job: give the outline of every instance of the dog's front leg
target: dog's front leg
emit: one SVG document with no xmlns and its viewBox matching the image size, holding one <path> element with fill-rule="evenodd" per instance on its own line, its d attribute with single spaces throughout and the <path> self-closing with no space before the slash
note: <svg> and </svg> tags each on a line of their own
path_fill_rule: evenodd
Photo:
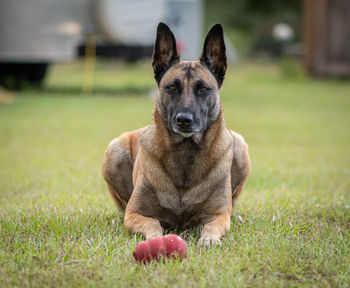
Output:
<svg viewBox="0 0 350 288">
<path fill-rule="evenodd" d="M 126 213 L 124 223 L 125 227 L 135 233 L 139 233 L 141 234 L 147 239 L 158 237 L 162 237 L 163 233 L 163 230 L 158 220 L 153 218 L 143 216 L 137 213 Z"/>
<path fill-rule="evenodd" d="M 224 213 L 217 215 L 217 216 L 213 221 L 206 224 L 204 226 L 201 232 L 201 236 L 198 242 L 199 245 L 208 247 L 216 245 L 221 247 L 221 242 L 220 238 L 230 229 L 230 213 Z"/>
<path fill-rule="evenodd" d="M 127 229 L 135 233 L 139 233 L 143 235 L 146 239 L 157 237 L 161 237 L 163 234 L 163 229 L 158 219 L 154 218 L 159 212 L 159 208 L 156 203 L 158 202 L 155 197 L 154 190 L 150 184 L 145 182 L 141 176 L 135 185 L 134 190 L 132 194 L 126 207 L 125 213 L 124 224 Z"/>
</svg>

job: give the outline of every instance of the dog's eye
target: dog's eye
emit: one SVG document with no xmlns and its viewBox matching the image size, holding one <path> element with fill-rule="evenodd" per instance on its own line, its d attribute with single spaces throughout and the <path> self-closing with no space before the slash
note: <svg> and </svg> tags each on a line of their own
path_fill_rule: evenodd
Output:
<svg viewBox="0 0 350 288">
<path fill-rule="evenodd" d="M 201 94 L 202 93 L 208 92 L 209 89 L 206 87 L 201 87 L 200 90 Z"/>
<path fill-rule="evenodd" d="M 169 86 L 168 87 L 169 91 L 173 92 L 177 91 L 177 89 L 176 85 L 171 85 Z"/>
</svg>

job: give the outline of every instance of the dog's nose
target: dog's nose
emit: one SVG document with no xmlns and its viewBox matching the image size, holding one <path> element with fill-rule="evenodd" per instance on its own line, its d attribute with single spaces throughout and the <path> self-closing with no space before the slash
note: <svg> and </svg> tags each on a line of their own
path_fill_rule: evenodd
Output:
<svg viewBox="0 0 350 288">
<path fill-rule="evenodd" d="M 187 128 L 191 126 L 193 122 L 193 115 L 191 113 L 185 112 L 181 112 L 176 115 L 176 122 L 179 127 L 183 128 Z"/>
</svg>

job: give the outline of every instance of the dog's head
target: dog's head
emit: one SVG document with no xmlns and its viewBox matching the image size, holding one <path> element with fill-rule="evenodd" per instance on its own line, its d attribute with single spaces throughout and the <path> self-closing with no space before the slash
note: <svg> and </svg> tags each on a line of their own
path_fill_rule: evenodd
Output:
<svg viewBox="0 0 350 288">
<path fill-rule="evenodd" d="M 205 40 L 202 54 L 199 61 L 181 61 L 177 50 L 175 37 L 167 25 L 160 23 L 157 29 L 157 35 L 154 49 L 152 65 L 154 70 L 154 74 L 159 88 L 159 92 L 156 100 L 157 110 L 168 130 L 181 135 L 186 138 L 190 137 L 196 133 L 203 133 L 218 117 L 220 110 L 219 90 L 223 82 L 227 66 L 226 50 L 223 35 L 222 27 L 218 24 L 212 27 Z"/>
</svg>

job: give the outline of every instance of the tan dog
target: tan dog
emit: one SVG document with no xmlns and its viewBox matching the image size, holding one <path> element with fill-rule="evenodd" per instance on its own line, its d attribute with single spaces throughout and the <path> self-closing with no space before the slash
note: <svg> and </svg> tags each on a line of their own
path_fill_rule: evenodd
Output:
<svg viewBox="0 0 350 288">
<path fill-rule="evenodd" d="M 221 245 L 220 239 L 223 234 L 230 229 L 230 221 L 233 204 L 242 190 L 250 169 L 250 162 L 247 145 L 242 136 L 226 128 L 224 120 L 222 107 L 219 97 L 219 90 L 223 81 L 227 65 L 222 25 L 215 25 L 207 35 L 200 61 L 180 61 L 174 36 L 166 24 L 160 23 L 158 26 L 152 64 L 159 89 L 153 112 L 153 124 L 139 130 L 123 134 L 110 143 L 106 150 L 103 166 L 103 174 L 112 196 L 120 210 L 125 211 L 125 226 L 133 232 L 143 234 L 147 239 L 162 236 L 163 228 L 177 227 L 185 229 L 204 224 L 199 241 L 200 246 Z"/>
</svg>

